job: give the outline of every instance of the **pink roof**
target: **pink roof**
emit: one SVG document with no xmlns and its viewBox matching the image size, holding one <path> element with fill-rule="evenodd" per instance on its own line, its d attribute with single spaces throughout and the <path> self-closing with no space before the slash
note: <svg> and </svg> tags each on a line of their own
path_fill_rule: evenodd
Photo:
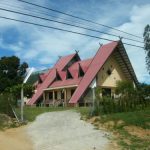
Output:
<svg viewBox="0 0 150 150">
<path fill-rule="evenodd" d="M 89 66 L 89 65 L 91 62 L 93 58 L 89 58 L 91 59 L 87 59 L 85 60 L 79 61 L 75 63 L 71 66 L 69 68 L 70 72 L 73 72 L 73 70 L 78 70 L 79 68 L 79 63 L 82 68 L 84 72 L 86 72 Z"/>
<path fill-rule="evenodd" d="M 55 79 L 56 77 L 56 72 L 57 70 L 61 71 L 74 57 L 78 55 L 77 53 L 70 55 L 60 58 L 55 65 L 54 68 L 50 69 L 48 73 L 45 74 L 47 75 L 42 76 L 43 82 L 41 85 L 40 83 L 37 89 L 37 91 L 29 101 L 27 104 L 29 105 L 33 105 L 42 95 L 43 93 L 43 89 L 45 89 L 49 87 Z M 79 56 L 78 57 L 80 60 Z"/>
<path fill-rule="evenodd" d="M 50 88 L 61 87 L 65 86 L 69 86 L 78 85 L 81 79 L 82 78 L 77 78 L 79 79 L 69 79 L 60 81 L 56 81 L 50 85 Z"/>
<path fill-rule="evenodd" d="M 54 67 L 58 69 L 59 70 L 63 70 L 64 68 L 68 63 L 71 59 L 77 55 L 79 54 L 75 53 L 70 55 L 62 57 L 61 57 L 55 65 Z"/>
<path fill-rule="evenodd" d="M 78 61 L 76 62 L 67 69 L 70 71 L 70 72 L 73 78 L 74 79 L 66 79 L 66 71 L 58 71 L 59 74 L 62 80 L 60 81 L 56 81 L 54 82 L 49 86 L 50 88 L 59 87 L 65 86 L 78 85 L 82 78 L 81 76 L 79 79 L 78 75 L 79 69 L 79 62 L 81 66 L 86 73 L 86 71 L 92 59 L 86 59 L 88 60 Z"/>
<path fill-rule="evenodd" d="M 45 73 L 40 74 L 39 76 L 42 81 L 43 82 L 46 78 L 48 74 L 51 69 L 49 69 L 49 71 Z"/>
<path fill-rule="evenodd" d="M 33 105 L 42 95 L 43 93 L 43 89 L 47 88 L 54 80 L 56 76 L 56 69 L 54 68 L 50 70 L 47 76 L 47 77 L 42 84 L 38 87 L 37 91 L 29 101 L 27 104 L 29 105 Z"/>
<path fill-rule="evenodd" d="M 86 73 L 80 82 L 79 85 L 71 98 L 69 102 L 70 103 L 77 103 L 86 90 L 93 80 L 98 72 L 104 64 L 111 54 L 115 48 L 117 46 L 118 42 L 111 42 L 111 43 L 101 46 L 100 48 L 91 62 L 91 64 L 90 64 L 88 69 Z"/>
</svg>

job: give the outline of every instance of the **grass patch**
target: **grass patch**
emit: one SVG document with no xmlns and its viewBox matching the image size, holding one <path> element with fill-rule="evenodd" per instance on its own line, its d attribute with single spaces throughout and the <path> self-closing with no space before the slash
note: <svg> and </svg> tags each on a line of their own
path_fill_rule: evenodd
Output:
<svg viewBox="0 0 150 150">
<path fill-rule="evenodd" d="M 118 143 L 118 144 L 122 146 L 122 149 L 138 150 L 148 150 L 150 147 L 149 148 L 150 143 L 150 139 L 146 138 L 145 139 L 141 138 L 138 137 L 130 134 L 125 130 L 123 129 L 119 130 L 118 131 L 120 136 L 119 137 L 118 139 L 117 137 Z"/>
<path fill-rule="evenodd" d="M 123 120 L 125 123 L 125 125 L 133 125 L 141 127 L 145 129 L 150 129 L 150 108 L 146 108 L 148 109 L 138 111 L 130 112 L 129 112 L 116 113 L 105 115 L 100 116 L 102 117 L 101 121 L 104 122 L 111 121 L 111 120 L 115 121 L 115 122 L 119 120 Z"/>
<path fill-rule="evenodd" d="M 16 127 L 16 124 L 12 118 L 5 114 L 0 114 L 0 130 L 2 130 L 10 128 Z"/>
<path fill-rule="evenodd" d="M 43 113 L 50 112 L 59 111 L 68 110 L 71 108 L 65 107 L 24 107 L 24 119 L 28 121 L 30 121 L 30 122 L 35 120 L 37 116 Z M 20 110 L 21 109 L 17 108 L 15 109 L 19 118 L 20 118 Z"/>
<path fill-rule="evenodd" d="M 81 113 L 81 115 L 87 115 L 89 111 L 89 108 L 85 107 L 55 107 L 51 106 L 53 107 L 24 107 L 24 116 L 25 120 L 32 121 L 34 121 L 38 115 L 39 115 L 43 113 L 50 112 L 59 111 L 70 110 L 74 110 Z M 16 109 L 18 116 L 20 116 L 20 109 L 18 109 L 20 108 Z"/>
<path fill-rule="evenodd" d="M 89 113 L 90 111 L 89 112 L 90 108 L 86 107 L 76 107 L 72 109 L 80 113 L 82 115 L 80 116 L 85 116 L 89 117 Z"/>
<path fill-rule="evenodd" d="M 93 117 L 94 122 L 93 123 L 95 126 L 99 121 L 99 125 L 101 125 L 107 129 L 114 133 L 115 137 L 115 141 L 117 141 L 118 145 L 120 145 L 123 150 L 129 149 L 132 150 L 146 150 L 150 149 L 149 144 L 150 146 L 150 138 L 149 133 L 147 136 L 147 132 L 149 132 L 150 128 L 150 108 L 146 108 L 145 110 L 142 110 L 130 112 L 115 113 L 109 114 L 102 114 L 98 117 Z M 77 110 L 81 112 L 81 114 L 85 116 L 86 113 L 88 119 L 89 116 L 89 113 L 88 108 L 83 108 L 85 109 L 78 108 Z M 136 129 L 133 132 L 136 132 L 133 134 L 132 132 L 132 128 Z M 130 130 L 130 131 L 126 129 L 127 126 Z M 137 135 L 139 134 L 143 135 L 141 136 Z M 119 123 L 120 121 L 120 125 Z"/>
</svg>

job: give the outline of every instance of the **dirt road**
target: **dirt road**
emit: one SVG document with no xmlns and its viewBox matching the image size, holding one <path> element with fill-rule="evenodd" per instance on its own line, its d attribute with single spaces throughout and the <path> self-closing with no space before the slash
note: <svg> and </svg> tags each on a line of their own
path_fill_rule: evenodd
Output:
<svg viewBox="0 0 150 150">
<path fill-rule="evenodd" d="M 59 112 L 52 112 L 43 114 L 37 117 L 36 121 L 29 125 L 27 129 L 28 134 L 29 134 L 32 141 L 36 150 L 95 150 L 104 150 L 108 149 L 109 141 L 106 136 L 107 133 L 103 131 L 97 130 L 94 129 L 94 126 L 84 121 L 80 120 L 80 114 L 76 112 L 70 111 L 63 111 Z"/>
<path fill-rule="evenodd" d="M 0 134 L 0 150 L 33 150 L 33 145 L 28 137 L 28 135 L 26 133 L 26 127 L 19 127 L 21 128 L 17 128 L 9 129 L 5 131 L 1 131 Z"/>
<path fill-rule="evenodd" d="M 107 137 L 108 133 L 107 133 L 103 131 L 94 129 L 94 126 L 84 121 L 80 120 L 80 114 L 76 112 L 70 111 L 62 111 L 58 112 L 55 112 L 45 113 L 37 117 L 37 119 L 32 123 L 26 126 L 20 128 L 10 129 L 4 132 L 0 132 L 0 150 L 55 150 L 107 150 L 114 149 L 110 146 L 110 142 Z"/>
</svg>

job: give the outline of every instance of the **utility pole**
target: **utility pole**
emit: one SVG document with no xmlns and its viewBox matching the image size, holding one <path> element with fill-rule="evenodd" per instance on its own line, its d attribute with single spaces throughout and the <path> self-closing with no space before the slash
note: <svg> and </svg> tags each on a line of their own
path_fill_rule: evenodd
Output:
<svg viewBox="0 0 150 150">
<path fill-rule="evenodd" d="M 91 112 L 92 114 L 95 108 L 95 93 L 96 81 L 96 77 L 92 82 L 90 86 L 92 89 L 92 99 L 93 99 L 92 103 L 93 103 Z"/>
<path fill-rule="evenodd" d="M 21 122 L 25 121 L 24 120 L 24 116 L 23 118 L 24 114 L 24 85 L 27 81 L 31 75 L 34 70 L 34 68 L 31 68 L 28 72 L 21 86 Z"/>
<path fill-rule="evenodd" d="M 23 83 L 21 86 L 21 122 L 25 121 L 24 120 L 24 116 L 23 118 L 24 115 L 23 113 L 24 101 L 24 96 Z"/>
</svg>

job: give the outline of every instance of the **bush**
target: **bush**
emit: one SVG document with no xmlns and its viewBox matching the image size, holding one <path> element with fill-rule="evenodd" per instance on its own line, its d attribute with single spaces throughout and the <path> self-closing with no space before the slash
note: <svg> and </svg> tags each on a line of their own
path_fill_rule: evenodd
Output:
<svg viewBox="0 0 150 150">
<path fill-rule="evenodd" d="M 13 114 L 11 106 L 11 105 L 15 104 L 13 102 L 13 97 L 10 95 L 6 93 L 5 94 L 1 94 L 0 97 L 0 113 L 10 115 L 8 116 L 13 116 Z"/>
<path fill-rule="evenodd" d="M 142 110 L 150 106 L 150 98 L 149 94 L 150 86 L 139 86 L 138 88 L 134 88 L 132 83 L 128 81 L 119 81 L 117 84 L 116 93 L 121 95 L 120 96 L 119 98 L 106 97 L 102 97 L 101 98 L 100 93 L 102 90 L 101 88 L 97 87 L 95 91 L 96 99 L 95 98 L 94 110 L 92 111 L 92 115 L 107 114 L 121 112 L 126 112 L 138 110 Z"/>
</svg>

